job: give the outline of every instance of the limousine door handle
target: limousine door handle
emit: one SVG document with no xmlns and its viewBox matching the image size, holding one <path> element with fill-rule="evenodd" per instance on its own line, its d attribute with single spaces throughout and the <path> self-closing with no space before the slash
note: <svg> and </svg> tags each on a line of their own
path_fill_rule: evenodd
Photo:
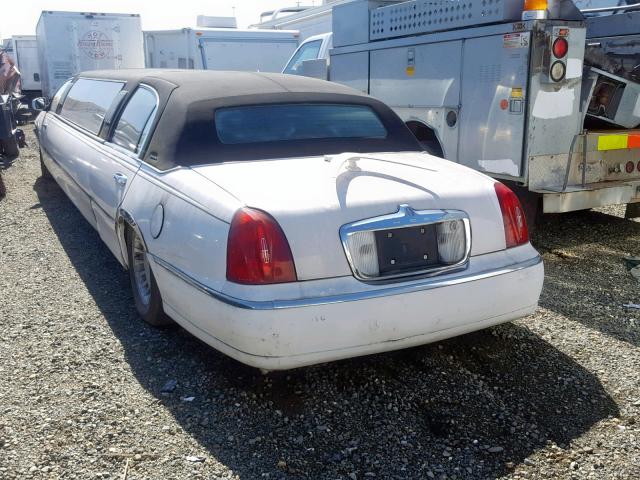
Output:
<svg viewBox="0 0 640 480">
<path fill-rule="evenodd" d="M 128 178 L 127 176 L 121 173 L 115 173 L 113 176 L 114 179 L 117 185 L 123 186 L 126 185 Z"/>
</svg>

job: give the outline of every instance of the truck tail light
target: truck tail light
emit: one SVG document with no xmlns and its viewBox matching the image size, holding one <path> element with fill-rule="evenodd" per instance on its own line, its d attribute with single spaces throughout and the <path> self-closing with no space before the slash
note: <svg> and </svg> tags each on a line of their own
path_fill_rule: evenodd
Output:
<svg viewBox="0 0 640 480">
<path fill-rule="evenodd" d="M 529 235 L 524 211 L 519 200 L 513 191 L 499 181 L 494 184 L 495 191 L 500 205 L 502 214 L 506 243 L 506 247 L 510 248 L 525 244 L 529 241 Z"/>
<path fill-rule="evenodd" d="M 551 36 L 549 77 L 551 81 L 556 83 L 566 79 L 567 69 L 566 59 L 569 49 L 569 43 L 567 39 L 571 33 L 569 28 L 554 27 L 553 32 Z"/>
<path fill-rule="evenodd" d="M 563 58 L 567 55 L 569 46 L 567 40 L 563 37 L 559 37 L 553 42 L 552 49 L 554 56 L 559 59 Z"/>
<path fill-rule="evenodd" d="M 297 281 L 297 277 L 291 249 L 284 233 L 274 218 L 265 212 L 249 208 L 242 208 L 236 212 L 231 223 L 228 237 L 227 250 L 227 279 L 232 282 L 244 284 L 271 284 Z"/>
<path fill-rule="evenodd" d="M 627 173 L 629 174 L 633 173 L 635 169 L 635 165 L 634 162 L 630 161 L 629 160 L 626 164 L 625 168 Z"/>
</svg>

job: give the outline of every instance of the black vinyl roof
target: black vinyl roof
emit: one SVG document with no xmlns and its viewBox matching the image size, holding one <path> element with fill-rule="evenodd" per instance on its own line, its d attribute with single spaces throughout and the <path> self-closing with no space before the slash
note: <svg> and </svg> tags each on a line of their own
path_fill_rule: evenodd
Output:
<svg viewBox="0 0 640 480">
<path fill-rule="evenodd" d="M 231 97 L 240 97 L 248 95 L 266 95 L 289 92 L 302 93 L 328 93 L 365 96 L 354 89 L 335 83 L 301 76 L 253 72 L 170 69 L 124 69 L 120 70 L 99 70 L 82 73 L 78 77 L 101 79 L 120 80 L 130 84 L 145 83 L 152 86 L 158 80 L 172 83 L 179 88 L 181 100 L 187 102 L 192 102 L 203 100 L 227 99 Z"/>
<path fill-rule="evenodd" d="M 383 103 L 348 87 L 336 83 L 299 76 L 269 73 L 193 70 L 147 69 L 123 69 L 83 72 L 77 77 L 107 80 L 118 80 L 126 82 L 126 89 L 132 93 L 140 82 L 153 87 L 159 92 L 160 104 L 150 143 L 144 155 L 144 160 L 162 170 L 178 166 L 189 166 L 232 161 L 311 156 L 349 152 L 368 153 L 386 151 L 420 151 L 421 147 L 413 135 L 395 113 Z M 389 135 L 384 139 L 353 139 L 347 138 L 227 145 L 220 143 L 216 132 L 214 111 L 218 108 L 240 106 L 278 104 L 284 103 L 327 103 L 367 105 L 377 113 Z"/>
</svg>

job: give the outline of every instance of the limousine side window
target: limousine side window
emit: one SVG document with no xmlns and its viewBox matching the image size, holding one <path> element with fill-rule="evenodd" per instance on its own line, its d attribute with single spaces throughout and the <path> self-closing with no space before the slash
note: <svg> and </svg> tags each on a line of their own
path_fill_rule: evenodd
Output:
<svg viewBox="0 0 640 480">
<path fill-rule="evenodd" d="M 73 80 L 69 80 L 63 84 L 57 91 L 52 99 L 51 103 L 49 107 L 49 111 L 56 113 L 58 113 L 60 105 L 73 82 Z"/>
<path fill-rule="evenodd" d="M 141 85 L 134 93 L 124 109 L 115 128 L 112 139 L 113 143 L 134 153 L 139 153 L 143 146 L 148 135 L 158 104 L 158 98 L 155 92 L 149 88 Z"/>
<path fill-rule="evenodd" d="M 96 135 L 100 132 L 104 117 L 106 112 L 109 108 L 119 92 L 124 86 L 123 82 L 101 80 L 87 79 L 80 78 L 74 83 L 64 101 L 60 114 L 64 118 Z"/>
</svg>

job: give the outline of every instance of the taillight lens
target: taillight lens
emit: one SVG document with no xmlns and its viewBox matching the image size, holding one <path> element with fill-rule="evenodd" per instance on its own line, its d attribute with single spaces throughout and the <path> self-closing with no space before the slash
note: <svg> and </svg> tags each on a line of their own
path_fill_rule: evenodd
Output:
<svg viewBox="0 0 640 480">
<path fill-rule="evenodd" d="M 502 183 L 496 182 L 494 186 L 502 213 L 506 244 L 507 249 L 527 243 L 529 240 L 528 230 L 524 211 L 519 200 L 513 191 Z"/>
<path fill-rule="evenodd" d="M 630 161 L 628 163 L 627 161 L 625 168 L 627 173 L 629 174 L 633 173 L 635 169 L 635 165 L 634 162 Z"/>
<path fill-rule="evenodd" d="M 227 279 L 232 282 L 244 284 L 269 284 L 289 282 L 293 282 L 297 280 L 293 258 L 289 244 L 282 230 L 273 217 L 262 211 L 248 208 L 244 208 L 237 211 L 231 223 L 228 237 L 227 250 Z"/>
<path fill-rule="evenodd" d="M 559 59 L 563 58 L 567 55 L 569 46 L 566 38 L 560 37 L 555 40 L 552 47 L 553 53 L 555 57 Z"/>
</svg>

